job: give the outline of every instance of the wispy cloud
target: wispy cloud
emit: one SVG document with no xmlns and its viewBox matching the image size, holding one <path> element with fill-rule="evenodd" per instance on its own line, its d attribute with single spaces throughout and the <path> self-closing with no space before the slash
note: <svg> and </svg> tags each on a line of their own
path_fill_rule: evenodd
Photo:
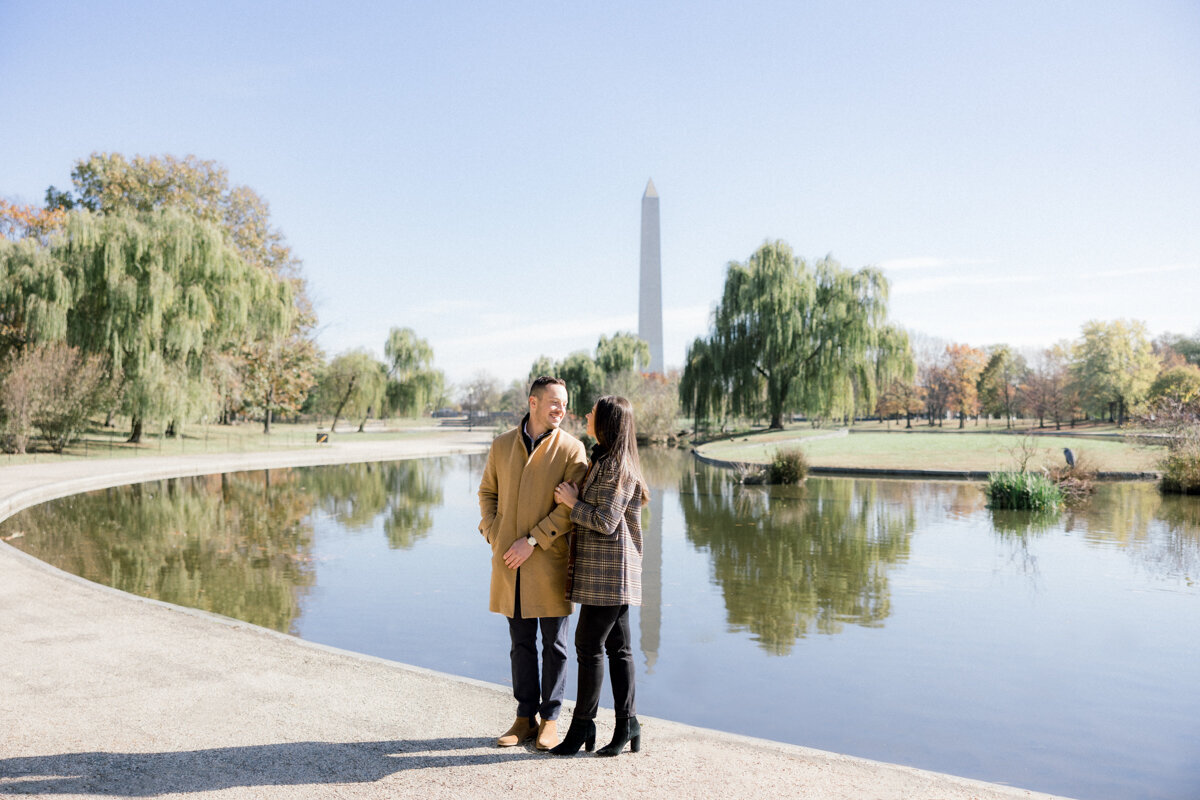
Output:
<svg viewBox="0 0 1200 800">
<path fill-rule="evenodd" d="M 1134 276 L 1186 271 L 1200 271 L 1200 265 L 1194 264 L 1170 264 L 1157 266 L 1125 269 L 1105 270 L 1086 274 L 1079 277 L 1088 278 L 1105 278 Z"/>
<path fill-rule="evenodd" d="M 987 259 L 940 258 L 935 257 L 908 257 L 910 258 L 887 259 L 876 264 L 881 269 L 892 272 L 925 269 L 939 269 L 976 266 L 998 263 L 994 260 Z"/>
</svg>

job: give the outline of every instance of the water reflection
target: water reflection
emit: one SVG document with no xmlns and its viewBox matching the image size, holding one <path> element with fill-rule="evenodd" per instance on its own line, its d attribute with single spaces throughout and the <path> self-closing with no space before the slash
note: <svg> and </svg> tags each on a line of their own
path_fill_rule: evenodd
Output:
<svg viewBox="0 0 1200 800">
<path fill-rule="evenodd" d="M 906 559 L 916 521 L 911 503 L 903 502 L 907 483 L 811 479 L 801 487 L 744 487 L 733 482 L 728 475 L 700 465 L 682 476 L 678 490 L 689 542 L 710 554 L 713 578 L 723 591 L 729 625 L 752 632 L 765 651 L 781 655 L 790 653 L 797 639 L 813 632 L 828 634 L 840 632 L 846 623 L 871 627 L 881 625 L 891 608 L 887 574 L 889 566 Z"/>
<path fill-rule="evenodd" d="M 314 498 L 289 469 L 275 471 L 161 480 L 78 495 L 28 509 L 3 523 L 4 535 L 24 534 L 12 542 L 65 571 L 133 593 L 229 616 L 281 631 L 288 631 L 299 613 L 299 598 L 315 580 L 309 552 L 312 530 L 309 518 Z"/>
<path fill-rule="evenodd" d="M 384 515 L 383 526 L 389 547 L 396 549 L 409 549 L 431 532 L 433 525 L 432 510 L 443 504 L 442 483 L 446 462 L 442 460 L 414 461 L 351 464 L 335 469 L 317 469 L 304 472 L 303 485 L 312 492 L 318 509 L 349 529 L 362 529 L 373 525 L 380 516 Z"/>
<path fill-rule="evenodd" d="M 1200 502 L 1194 497 L 1161 494 L 1151 485 L 1144 483 L 1124 483 L 1107 486 L 1082 512 L 1072 513 L 1064 525 L 1067 532 L 1079 531 L 1092 546 L 1120 549 L 1159 578 L 1184 579 L 1190 586 L 1200 575 Z"/>
<path fill-rule="evenodd" d="M 651 491 L 650 501 L 643 513 L 643 569 L 642 578 L 643 604 L 639 611 L 640 645 L 647 671 L 651 673 L 658 658 L 661 641 L 663 578 L 663 534 L 664 500 L 667 488 L 675 485 L 682 470 L 689 468 L 692 460 L 690 453 L 662 448 L 643 448 L 639 454 L 644 476 Z"/>
</svg>

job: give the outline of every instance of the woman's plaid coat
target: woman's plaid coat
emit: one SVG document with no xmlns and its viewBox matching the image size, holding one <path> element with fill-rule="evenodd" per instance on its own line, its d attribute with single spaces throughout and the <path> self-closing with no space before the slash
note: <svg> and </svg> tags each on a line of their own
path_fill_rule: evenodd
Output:
<svg viewBox="0 0 1200 800">
<path fill-rule="evenodd" d="M 639 481 L 619 471 L 613 458 L 600 458 L 585 480 L 570 516 L 574 526 L 574 561 L 570 600 L 580 604 L 607 606 L 618 605 L 641 605 L 641 578 L 643 543 L 641 528 L 642 489 Z"/>
</svg>

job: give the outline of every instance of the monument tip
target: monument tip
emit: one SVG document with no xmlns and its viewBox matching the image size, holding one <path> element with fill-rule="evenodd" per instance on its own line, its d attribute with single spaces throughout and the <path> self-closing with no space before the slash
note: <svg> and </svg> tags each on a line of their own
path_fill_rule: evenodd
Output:
<svg viewBox="0 0 1200 800">
<path fill-rule="evenodd" d="M 658 197 L 656 189 L 653 183 L 652 179 L 649 179 L 645 190 L 644 197 Z"/>
</svg>

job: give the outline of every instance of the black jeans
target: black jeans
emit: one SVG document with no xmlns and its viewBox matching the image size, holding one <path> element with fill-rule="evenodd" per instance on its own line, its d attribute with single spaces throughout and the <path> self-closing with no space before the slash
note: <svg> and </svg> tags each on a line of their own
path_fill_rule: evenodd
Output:
<svg viewBox="0 0 1200 800">
<path fill-rule="evenodd" d="M 636 716 L 635 695 L 635 676 L 629 620 L 629 606 L 596 606 L 581 604 L 575 639 L 579 669 L 578 696 L 573 716 L 580 719 L 596 719 L 600 693 L 603 682 L 605 651 L 608 659 L 617 719 Z"/>
<path fill-rule="evenodd" d="M 556 720 L 559 715 L 565 690 L 569 617 L 522 618 L 520 603 L 520 574 L 518 569 L 514 616 L 508 620 L 511 646 L 510 655 L 514 696 L 518 703 L 517 716 L 531 718 L 536 714 L 544 720 Z M 542 654 L 541 675 L 539 680 L 537 641 L 539 629 L 542 637 Z"/>
</svg>

